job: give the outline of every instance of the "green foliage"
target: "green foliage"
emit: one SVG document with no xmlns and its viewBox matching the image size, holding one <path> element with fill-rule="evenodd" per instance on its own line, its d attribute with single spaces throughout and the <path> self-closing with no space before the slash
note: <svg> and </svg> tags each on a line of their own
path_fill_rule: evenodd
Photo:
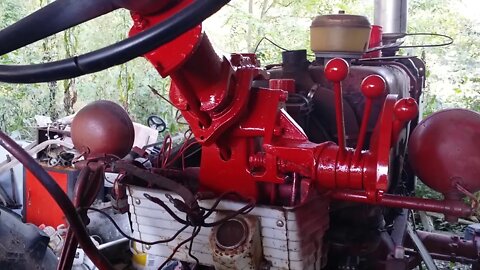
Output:
<svg viewBox="0 0 480 270">
<path fill-rule="evenodd" d="M 98 73 L 56 83 L 45 83 L 29 85 L 0 84 L 0 128 L 9 132 L 17 131 L 27 138 L 32 138 L 34 134 L 32 129 L 34 125 L 33 120 L 35 115 L 48 115 L 54 118 L 61 117 L 74 113 L 87 104 L 95 100 L 104 99 L 112 100 L 122 105 L 130 114 L 133 120 L 145 124 L 147 117 L 154 114 L 162 117 L 169 125 L 169 131 L 174 133 L 178 130 L 174 117 L 176 111 L 170 105 L 151 93 L 147 85 L 152 85 L 163 95 L 167 96 L 169 84 L 169 79 L 161 79 L 155 69 L 142 57 L 128 63 Z M 85 53 L 105 46 L 124 39 L 130 27 L 130 14 L 125 11 L 117 11 L 64 32 L 11 53 L 0 57 L 1 64 L 20 64 L 37 63 L 62 59 Z M 48 3 L 45 1 L 37 0 L 21 1 L 5 0 L 0 3 L 0 20 L 2 29 Z"/>
<path fill-rule="evenodd" d="M 433 190 L 427 186 L 422 182 L 421 181 L 417 181 L 416 185 L 415 194 L 418 197 L 430 199 L 440 200 L 443 199 L 443 195 L 440 193 Z"/>
<path fill-rule="evenodd" d="M 462 107 L 474 110 L 480 111 L 480 62 L 480 30 L 477 19 L 465 16 L 465 12 L 474 1 L 455 1 L 439 0 L 433 1 L 411 0 L 409 4 L 410 21 L 409 32 L 429 32 L 445 34 L 450 36 L 455 40 L 453 44 L 447 47 L 418 49 L 409 51 L 408 54 L 423 55 L 428 69 L 427 86 L 424 97 L 426 105 L 423 115 L 428 115 L 441 109 L 456 107 Z M 445 40 L 437 38 L 423 38 L 407 41 L 411 43 L 426 43 L 430 44 L 440 43 Z"/>
<path fill-rule="evenodd" d="M 373 13 L 373 1 L 359 0 L 334 0 L 330 1 L 308 0 L 300 0 L 296 1 L 286 0 L 238 0 L 232 2 L 229 6 L 223 9 L 212 18 L 205 23 L 207 31 L 217 48 L 226 53 L 233 52 L 253 52 L 262 38 L 266 36 L 284 48 L 291 50 L 298 49 L 309 49 L 310 45 L 310 26 L 314 17 L 320 14 L 331 14 L 342 10 L 352 14 L 360 14 Z M 281 59 L 281 49 L 265 41 L 258 46 L 259 57 L 263 64 L 278 63 Z"/>
</svg>

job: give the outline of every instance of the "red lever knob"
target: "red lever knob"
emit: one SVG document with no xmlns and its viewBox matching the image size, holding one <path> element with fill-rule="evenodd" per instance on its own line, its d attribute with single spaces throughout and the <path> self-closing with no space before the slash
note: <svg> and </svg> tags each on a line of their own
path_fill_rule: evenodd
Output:
<svg viewBox="0 0 480 270">
<path fill-rule="evenodd" d="M 361 125 L 358 139 L 357 146 L 354 153 L 354 162 L 358 165 L 357 163 L 360 162 L 360 155 L 366 138 L 366 134 L 372 108 L 372 103 L 374 98 L 380 97 L 385 91 L 386 87 L 386 82 L 381 76 L 377 75 L 369 75 L 362 81 L 361 86 L 361 90 L 363 94 L 366 98 L 365 103 L 365 107 Z"/>
<path fill-rule="evenodd" d="M 395 119 L 393 123 L 392 137 L 392 141 L 395 142 L 398 140 L 400 132 L 406 124 L 410 121 L 414 119 L 418 116 L 419 111 L 417 103 L 414 98 L 402 98 L 395 103 L 394 107 L 394 111 Z"/>
<path fill-rule="evenodd" d="M 403 98 L 396 102 L 394 109 L 394 111 L 396 119 L 402 122 L 406 122 L 415 119 L 418 115 L 419 111 L 417 103 L 414 98 Z"/>
<path fill-rule="evenodd" d="M 361 90 L 363 94 L 366 98 L 373 99 L 381 96 L 385 91 L 386 87 L 386 83 L 385 81 L 381 76 L 377 75 L 369 75 L 362 81 L 361 86 Z"/>
<path fill-rule="evenodd" d="M 324 69 L 325 76 L 327 79 L 333 82 L 340 82 L 344 80 L 347 76 L 349 72 L 349 65 L 347 61 L 341 58 L 335 58 L 330 60 L 329 60 L 325 66 L 325 71 Z"/>
</svg>

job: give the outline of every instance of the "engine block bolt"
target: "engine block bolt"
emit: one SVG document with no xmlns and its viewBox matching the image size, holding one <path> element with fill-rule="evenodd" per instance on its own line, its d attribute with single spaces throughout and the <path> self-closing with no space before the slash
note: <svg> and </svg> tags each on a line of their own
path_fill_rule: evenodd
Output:
<svg viewBox="0 0 480 270">
<path fill-rule="evenodd" d="M 283 227 L 284 226 L 284 222 L 281 220 L 277 220 L 276 224 L 278 228 L 279 227 Z"/>
<path fill-rule="evenodd" d="M 256 153 L 258 154 L 251 155 L 249 158 L 249 164 L 252 168 L 256 168 L 263 167 L 265 166 L 266 162 L 265 154 L 263 153 Z"/>
</svg>

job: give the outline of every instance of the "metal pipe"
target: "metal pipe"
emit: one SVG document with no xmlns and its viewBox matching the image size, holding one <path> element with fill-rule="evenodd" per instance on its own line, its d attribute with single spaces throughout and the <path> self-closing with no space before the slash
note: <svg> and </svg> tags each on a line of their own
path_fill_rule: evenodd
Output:
<svg viewBox="0 0 480 270">
<path fill-rule="evenodd" d="M 110 242 L 99 245 L 99 250 L 104 250 L 119 244 L 122 244 L 130 241 L 129 239 L 125 238 L 121 238 Z"/>
<path fill-rule="evenodd" d="M 0 145 L 22 163 L 39 181 L 52 197 L 60 208 L 68 221 L 70 228 L 73 230 L 80 245 L 87 255 L 95 264 L 100 269 L 113 269 L 113 268 L 106 258 L 100 253 L 90 238 L 83 223 L 74 206 L 66 194 L 54 180 L 26 151 L 7 135 L 0 131 Z"/>
<path fill-rule="evenodd" d="M 411 224 L 407 224 L 407 232 L 410 237 L 411 240 L 414 248 L 418 253 L 421 257 L 425 265 L 428 270 L 436 270 L 438 269 L 433 259 L 429 253 L 429 252 L 422 241 L 419 237 L 416 231 L 414 231 Z"/>
<path fill-rule="evenodd" d="M 411 197 L 399 196 L 400 195 L 385 194 L 378 200 L 373 200 L 369 199 L 364 191 L 335 191 L 330 194 L 333 199 L 363 203 L 371 204 L 395 208 L 402 208 L 426 211 L 442 213 L 446 215 L 457 217 L 462 217 L 471 215 L 472 209 L 460 201 L 435 200 Z"/>
<path fill-rule="evenodd" d="M 439 259 L 460 262 L 469 262 L 473 261 L 478 262 L 479 242 L 474 240 L 466 240 L 455 235 L 425 232 L 426 231 L 417 231 L 418 236 L 426 247 L 429 253 L 431 253 L 433 258 L 437 258 Z M 408 238 L 404 246 L 407 248 L 413 248 L 413 242 Z"/>
<path fill-rule="evenodd" d="M 374 9 L 374 24 L 382 26 L 383 37 L 389 39 L 396 39 L 405 36 L 407 28 L 407 0 L 375 0 Z"/>
</svg>

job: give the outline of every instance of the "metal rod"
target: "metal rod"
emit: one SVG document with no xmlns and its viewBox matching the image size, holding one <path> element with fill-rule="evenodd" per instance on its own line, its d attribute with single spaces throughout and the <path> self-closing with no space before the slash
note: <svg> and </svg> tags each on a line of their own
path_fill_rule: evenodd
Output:
<svg viewBox="0 0 480 270">
<path fill-rule="evenodd" d="M 425 264 L 428 270 L 437 270 L 437 268 L 431 256 L 422 241 L 412 227 L 411 224 L 407 224 L 407 232 L 411 239 L 415 248 L 418 252 Z"/>
<path fill-rule="evenodd" d="M 395 219 L 392 232 L 391 233 L 391 237 L 393 241 L 396 246 L 403 246 L 406 232 L 406 226 L 408 222 L 408 211 L 410 210 L 404 209 Z"/>
<path fill-rule="evenodd" d="M 363 148 L 364 142 L 365 144 L 366 133 L 372 107 L 372 99 L 367 97 L 365 101 L 365 105 L 361 126 L 360 128 L 358 141 L 356 147 L 353 158 L 354 164 L 358 162 L 360 157 L 360 154 Z"/>
<path fill-rule="evenodd" d="M 336 103 L 335 109 L 336 113 L 337 136 L 338 141 L 338 145 L 342 154 L 345 154 L 346 149 L 345 146 L 346 145 L 345 138 L 345 127 L 343 111 L 343 100 L 342 87 L 341 82 L 334 82 L 335 101 Z"/>
<path fill-rule="evenodd" d="M 479 247 L 477 247 L 478 240 L 467 240 L 456 235 L 451 234 L 437 233 L 421 231 L 416 231 L 417 234 L 427 248 L 431 254 L 433 258 L 439 258 L 443 255 L 448 261 L 464 262 L 468 260 L 478 261 L 478 257 Z M 409 248 L 413 248 L 413 243 L 410 241 L 406 241 L 405 247 Z"/>
<path fill-rule="evenodd" d="M 126 238 L 121 238 L 110 242 L 99 245 L 99 250 L 103 250 L 116 245 L 119 244 L 126 243 L 124 242 L 129 242 L 130 240 Z"/>
<path fill-rule="evenodd" d="M 442 213 L 457 217 L 469 216 L 473 210 L 462 202 L 456 201 L 436 200 L 402 196 L 389 194 L 385 194 L 378 200 L 373 200 L 369 199 L 364 191 L 335 191 L 330 194 L 333 199 L 378 205 L 395 208 L 402 208 L 427 211 Z"/>
</svg>

